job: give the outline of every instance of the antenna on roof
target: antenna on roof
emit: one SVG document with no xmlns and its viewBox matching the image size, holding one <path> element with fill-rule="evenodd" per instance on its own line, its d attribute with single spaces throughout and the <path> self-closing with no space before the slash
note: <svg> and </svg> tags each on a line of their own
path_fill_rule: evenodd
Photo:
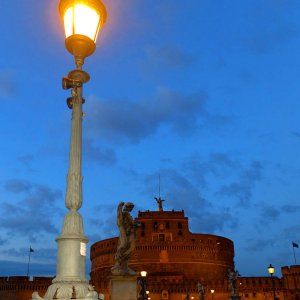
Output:
<svg viewBox="0 0 300 300">
<path fill-rule="evenodd" d="M 160 176 L 160 172 L 159 175 L 159 199 L 160 197 L 160 180 L 161 182 Z"/>
</svg>

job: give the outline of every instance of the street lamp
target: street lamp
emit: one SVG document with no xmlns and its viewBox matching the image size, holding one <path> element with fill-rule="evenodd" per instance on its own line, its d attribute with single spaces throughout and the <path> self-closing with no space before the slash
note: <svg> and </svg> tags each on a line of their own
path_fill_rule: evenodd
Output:
<svg viewBox="0 0 300 300">
<path fill-rule="evenodd" d="M 214 299 L 214 293 L 215 291 L 216 290 L 212 289 L 210 290 L 211 294 L 212 298 L 211 296 L 212 300 Z"/>
<path fill-rule="evenodd" d="M 275 273 L 275 269 L 272 265 L 271 263 L 268 268 L 268 271 L 271 277 L 272 285 L 273 295 L 273 299 L 276 300 L 275 290 L 274 279 L 273 274 Z"/>
<path fill-rule="evenodd" d="M 59 6 L 59 11 L 64 23 L 65 35 L 65 44 L 68 51 L 74 55 L 76 63 L 88 56 L 89 56 L 96 50 L 96 42 L 99 32 L 106 20 L 106 8 L 100 0 L 61 0 Z"/>
<path fill-rule="evenodd" d="M 140 274 L 141 275 L 138 280 L 139 285 L 140 283 L 141 289 L 139 295 L 139 299 L 144 300 L 148 299 L 148 297 L 149 291 L 145 290 L 147 289 L 147 280 L 146 282 L 147 271 L 141 271 Z"/>
<path fill-rule="evenodd" d="M 72 111 L 72 120 L 69 163 L 66 191 L 65 204 L 69 211 L 65 214 L 61 235 L 56 239 L 58 246 L 56 268 L 56 277 L 54 278 L 45 295 L 45 299 L 98 299 L 98 295 L 94 290 L 93 286 L 89 285 L 85 275 L 86 271 L 86 245 L 88 241 L 84 233 L 82 217 L 78 211 L 82 205 L 82 176 L 81 172 L 82 152 L 82 105 L 84 101 L 82 94 L 82 86 L 90 79 L 89 74 L 82 70 L 82 66 L 85 58 L 93 53 L 96 48 L 96 41 L 99 31 L 105 22 L 106 18 L 106 11 L 105 7 L 100 0 L 61 0 L 59 4 L 59 11 L 64 23 L 65 33 L 65 44 L 67 49 L 75 58 L 76 69 L 69 72 L 68 76 L 63 78 L 62 83 L 64 89 L 71 89 L 71 97 L 67 99 L 68 106 Z M 35 292 L 32 296 L 33 299 L 43 299 Z"/>
</svg>

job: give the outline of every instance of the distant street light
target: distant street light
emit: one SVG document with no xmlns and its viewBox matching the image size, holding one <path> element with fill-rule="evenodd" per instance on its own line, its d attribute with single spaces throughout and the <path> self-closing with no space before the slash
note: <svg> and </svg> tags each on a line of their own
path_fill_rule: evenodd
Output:
<svg viewBox="0 0 300 300">
<path fill-rule="evenodd" d="M 82 205 L 82 176 L 81 172 L 82 152 L 82 105 L 84 101 L 82 94 L 82 86 L 89 80 L 90 76 L 86 72 L 82 70 L 82 66 L 86 57 L 91 55 L 96 50 L 96 41 L 99 31 L 106 20 L 106 9 L 100 0 L 61 0 L 59 4 L 59 11 L 64 23 L 65 33 L 65 45 L 68 51 L 74 56 L 76 69 L 69 72 L 68 76 L 64 77 L 62 81 L 63 89 L 71 89 L 71 96 L 67 100 L 67 105 L 72 111 L 72 120 L 69 163 L 65 202 L 66 206 L 69 210 L 65 216 L 61 235 L 56 239 L 58 246 L 56 269 L 56 276 L 47 291 L 44 299 L 98 299 L 98 295 L 86 278 L 86 245 L 88 241 L 83 230 L 83 222 L 82 217 L 78 211 Z M 39 299 L 37 293 L 32 296 L 33 299 Z"/>
<path fill-rule="evenodd" d="M 275 289 L 274 279 L 273 274 L 275 273 L 275 269 L 272 265 L 271 263 L 268 268 L 268 271 L 271 277 L 272 285 L 273 295 L 273 299 L 276 300 Z"/>
<path fill-rule="evenodd" d="M 141 275 L 138 279 L 138 283 L 140 284 L 141 288 L 139 295 L 139 300 L 145 300 L 149 299 L 148 294 L 149 296 L 149 291 L 147 291 L 147 283 L 146 279 L 147 273 L 146 271 L 141 271 L 140 274 Z"/>
<path fill-rule="evenodd" d="M 214 299 L 214 293 L 215 291 L 216 290 L 212 289 L 210 290 L 211 294 L 212 298 L 211 296 L 212 300 Z"/>
</svg>

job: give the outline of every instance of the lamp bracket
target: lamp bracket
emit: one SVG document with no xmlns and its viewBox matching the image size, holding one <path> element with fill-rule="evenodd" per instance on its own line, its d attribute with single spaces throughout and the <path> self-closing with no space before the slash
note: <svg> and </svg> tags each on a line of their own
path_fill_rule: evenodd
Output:
<svg viewBox="0 0 300 300">
<path fill-rule="evenodd" d="M 71 80 L 76 80 L 77 82 L 77 80 L 83 83 L 85 83 L 89 81 L 90 77 L 88 73 L 84 71 L 79 69 L 77 69 L 70 71 L 68 74 L 68 78 L 73 79 Z"/>
</svg>

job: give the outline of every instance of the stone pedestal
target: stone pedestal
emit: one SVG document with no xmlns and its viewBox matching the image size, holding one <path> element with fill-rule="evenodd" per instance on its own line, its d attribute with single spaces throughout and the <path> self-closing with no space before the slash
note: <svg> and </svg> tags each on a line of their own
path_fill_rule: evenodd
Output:
<svg viewBox="0 0 300 300">
<path fill-rule="evenodd" d="M 110 300 L 137 300 L 137 276 L 133 275 L 124 276 L 118 275 L 110 277 Z"/>
</svg>

